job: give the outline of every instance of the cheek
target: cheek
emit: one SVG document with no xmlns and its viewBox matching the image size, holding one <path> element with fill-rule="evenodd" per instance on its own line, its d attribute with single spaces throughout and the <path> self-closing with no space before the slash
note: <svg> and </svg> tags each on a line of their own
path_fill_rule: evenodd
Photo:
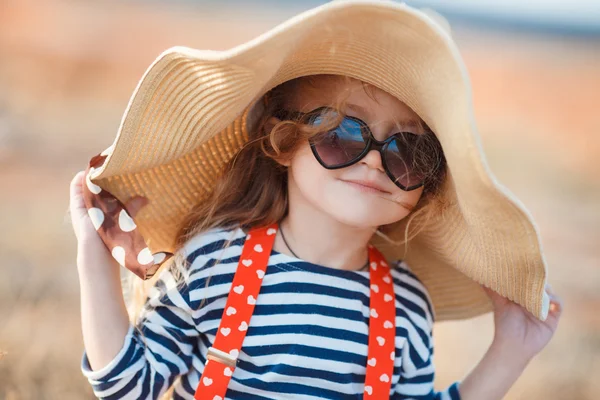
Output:
<svg viewBox="0 0 600 400">
<path fill-rule="evenodd" d="M 311 208 L 318 210 L 324 214 L 336 217 L 336 209 L 339 209 L 339 199 L 342 197 L 339 191 L 336 180 L 340 170 L 329 170 L 320 165 L 320 164 L 313 154 L 308 143 L 297 151 L 292 160 L 290 167 L 290 189 L 289 194 L 292 202 L 296 203 L 301 202 L 309 204 Z"/>
<path fill-rule="evenodd" d="M 313 154 L 307 143 L 297 150 L 291 162 L 290 171 L 296 184 L 305 197 L 320 198 L 324 195 L 327 187 L 327 181 L 332 179 L 332 175 L 335 175 L 335 171 L 328 170 L 321 166 Z"/>
<path fill-rule="evenodd" d="M 407 192 L 403 191 L 398 188 L 392 193 L 392 197 L 396 203 L 396 207 L 393 208 L 393 216 L 395 220 L 399 220 L 403 218 L 410 213 L 410 210 L 415 207 L 421 197 L 423 191 L 423 187 Z"/>
<path fill-rule="evenodd" d="M 393 198 L 397 200 L 402 203 L 406 203 L 407 205 L 414 206 L 419 200 L 423 191 L 423 187 L 410 191 L 404 191 L 396 187 L 392 194 Z"/>
<path fill-rule="evenodd" d="M 339 180 L 355 165 L 343 169 L 329 170 L 321 166 L 312 153 L 307 143 L 297 151 L 290 164 L 290 177 L 293 182 L 290 188 L 290 196 L 295 197 L 295 202 L 304 201 L 311 204 L 313 208 L 318 209 L 337 220 L 355 226 L 378 226 L 392 223 L 402 219 L 411 212 L 402 203 L 412 207 L 417 203 L 422 192 L 422 188 L 409 192 L 405 192 L 398 188 L 390 195 L 381 198 L 356 192 Z"/>
</svg>

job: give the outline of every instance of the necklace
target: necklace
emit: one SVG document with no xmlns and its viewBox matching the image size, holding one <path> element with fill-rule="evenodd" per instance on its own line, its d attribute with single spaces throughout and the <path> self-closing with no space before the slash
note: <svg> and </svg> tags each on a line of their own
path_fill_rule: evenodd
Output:
<svg viewBox="0 0 600 400">
<path fill-rule="evenodd" d="M 286 246 L 290 251 L 296 258 L 300 259 L 294 252 L 289 245 L 286 239 L 285 238 L 281 225 L 279 230 L 281 233 L 282 238 Z M 367 268 L 369 264 L 369 260 L 368 259 L 366 263 L 363 267 L 355 271 L 361 271 Z"/>
</svg>

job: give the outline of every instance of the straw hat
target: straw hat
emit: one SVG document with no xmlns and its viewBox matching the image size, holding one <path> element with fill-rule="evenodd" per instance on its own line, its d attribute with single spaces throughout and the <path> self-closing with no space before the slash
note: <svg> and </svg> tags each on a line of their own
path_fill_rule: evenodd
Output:
<svg viewBox="0 0 600 400">
<path fill-rule="evenodd" d="M 173 253 L 176 232 L 185 214 L 210 194 L 220 169 L 241 147 L 248 138 L 247 127 L 252 121 L 253 107 L 265 92 L 290 79 L 315 74 L 346 75 L 369 83 L 397 97 L 417 113 L 437 135 L 447 160 L 448 175 L 441 189 L 450 206 L 409 242 L 405 261 L 428 289 L 437 321 L 472 317 L 492 310 L 490 302 L 480 283 L 523 306 L 542 321 L 548 314 L 549 298 L 544 290 L 547 274 L 538 231 L 528 212 L 518 200 L 496 181 L 485 161 L 474 120 L 469 77 L 446 21 L 435 13 L 412 8 L 402 3 L 378 1 L 334 1 L 302 13 L 246 43 L 225 51 L 206 51 L 174 46 L 160 54 L 140 80 L 125 111 L 114 144 L 103 152 L 103 165 L 89 171 L 88 180 L 123 202 L 135 195 L 143 195 L 151 201 L 135 218 L 136 228 L 145 240 L 151 253 Z M 372 241 L 390 261 L 404 257 L 404 246 L 388 246 L 376 234 Z M 399 229 L 397 240 L 403 239 L 403 230 Z"/>
</svg>

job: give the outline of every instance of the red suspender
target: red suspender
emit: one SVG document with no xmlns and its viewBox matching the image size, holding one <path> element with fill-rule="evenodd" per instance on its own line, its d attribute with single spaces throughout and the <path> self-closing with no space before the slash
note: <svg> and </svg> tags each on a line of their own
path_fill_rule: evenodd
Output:
<svg viewBox="0 0 600 400">
<path fill-rule="evenodd" d="M 223 400 L 230 380 L 235 369 L 239 352 L 242 346 L 266 270 L 278 227 L 277 223 L 266 227 L 252 229 L 247 236 L 234 277 L 214 343 L 208 351 L 206 364 L 194 396 L 195 400 Z M 370 305 L 368 353 L 364 394 L 365 398 L 379 399 L 388 398 L 391 386 L 395 353 L 395 299 L 393 285 L 388 265 L 381 253 L 374 247 L 369 244 L 370 272 Z"/>
<path fill-rule="evenodd" d="M 382 254 L 373 246 L 369 244 L 370 270 L 370 315 L 369 324 L 368 357 L 364 392 L 364 398 L 381 399 L 389 398 L 394 364 L 396 331 L 395 326 L 396 314 L 394 289 L 389 267 Z"/>
<path fill-rule="evenodd" d="M 238 356 L 251 318 L 268 262 L 277 230 L 275 225 L 264 228 L 251 230 L 246 239 L 221 320 L 214 343 L 208 351 L 206 364 L 197 389 L 194 398 L 198 400 L 202 399 L 219 400 L 224 399 L 228 384 L 235 368 Z"/>
</svg>

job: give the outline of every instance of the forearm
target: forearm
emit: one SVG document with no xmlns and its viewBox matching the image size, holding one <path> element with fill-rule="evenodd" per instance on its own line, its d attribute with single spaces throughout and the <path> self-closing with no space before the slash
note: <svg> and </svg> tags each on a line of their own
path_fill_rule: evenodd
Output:
<svg viewBox="0 0 600 400">
<path fill-rule="evenodd" d="M 459 392 L 462 400 L 480 399 L 499 400 L 503 398 L 522 373 L 528 364 L 529 360 L 523 358 L 518 354 L 514 354 L 510 350 L 493 342 L 485 355 L 479 363 L 463 381 L 459 384 Z"/>
<path fill-rule="evenodd" d="M 79 248 L 77 261 L 80 284 L 82 332 L 85 349 L 92 369 L 97 370 L 108 364 L 118 353 L 122 347 L 129 327 L 129 318 L 123 296 L 120 277 L 120 265 L 103 249 L 96 250 L 87 248 L 83 249 Z"/>
</svg>

